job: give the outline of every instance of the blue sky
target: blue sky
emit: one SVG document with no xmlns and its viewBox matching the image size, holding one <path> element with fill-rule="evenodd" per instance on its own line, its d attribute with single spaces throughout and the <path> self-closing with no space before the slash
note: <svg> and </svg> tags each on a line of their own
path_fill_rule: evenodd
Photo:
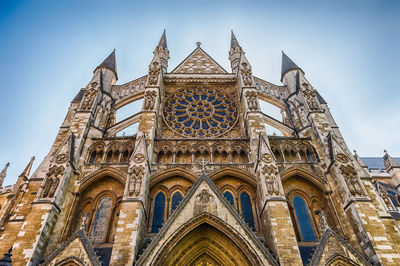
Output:
<svg viewBox="0 0 400 266">
<path fill-rule="evenodd" d="M 89 82 L 93 70 L 112 50 L 116 48 L 119 79 L 117 84 L 122 84 L 146 74 L 153 50 L 159 39 L 163 29 L 167 29 L 167 37 L 170 54 L 169 70 L 171 70 L 194 49 L 196 41 L 201 41 L 203 48 L 226 69 L 230 69 L 228 55 L 230 40 L 230 30 L 233 29 L 251 64 L 255 75 L 277 84 L 280 78 L 281 49 L 305 71 L 307 78 L 326 100 L 351 150 L 355 148 L 360 156 L 382 156 L 385 147 L 392 156 L 400 156 L 399 130 L 400 126 L 400 101 L 398 76 L 400 72 L 400 57 L 398 49 L 400 41 L 400 4 L 396 1 L 219 1 L 101 1 L 10 1 L 0 0 L 0 78 L 1 83 L 0 126 L 0 168 L 11 162 L 5 184 L 13 184 L 32 156 L 36 156 L 35 168 L 48 152 L 63 120 L 70 102 L 77 92 Z"/>
</svg>

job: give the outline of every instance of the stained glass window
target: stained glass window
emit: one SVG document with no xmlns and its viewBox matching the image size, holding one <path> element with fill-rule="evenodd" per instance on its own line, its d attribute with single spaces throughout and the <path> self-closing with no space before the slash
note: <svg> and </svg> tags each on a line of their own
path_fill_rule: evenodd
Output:
<svg viewBox="0 0 400 266">
<path fill-rule="evenodd" d="M 182 200 L 183 198 L 181 194 L 182 193 L 177 192 L 173 194 L 171 205 L 171 214 L 172 214 Z"/>
<path fill-rule="evenodd" d="M 164 120 L 169 127 L 174 131 L 183 136 L 190 137 L 213 137 L 221 135 L 230 130 L 236 124 L 238 117 L 238 112 L 233 97 L 225 93 L 221 93 L 217 89 L 198 87 L 196 88 L 183 88 L 168 96 L 164 106 L 163 115 Z"/>
<path fill-rule="evenodd" d="M 305 200 L 301 197 L 296 195 L 293 199 L 293 204 L 295 211 L 297 219 L 298 225 L 299 225 L 302 237 L 302 240 L 306 242 L 311 242 L 316 241 L 316 236 L 313 228 L 312 223 L 307 207 Z"/>
<path fill-rule="evenodd" d="M 155 199 L 154 206 L 153 215 L 152 228 L 151 232 L 153 233 L 157 233 L 163 225 L 164 223 L 165 203 L 165 198 L 164 194 L 160 192 L 161 193 L 158 193 Z"/>
<path fill-rule="evenodd" d="M 241 192 L 240 198 L 241 206 L 242 216 L 244 220 L 253 231 L 255 231 L 254 220 L 253 216 L 251 200 L 249 195 L 245 192 L 243 192 L 242 194 Z"/>
<path fill-rule="evenodd" d="M 228 191 L 227 190 L 224 194 L 224 196 L 231 205 L 234 206 L 234 199 L 232 194 Z"/>
<path fill-rule="evenodd" d="M 110 197 L 106 196 L 99 201 L 95 215 L 92 229 L 91 236 L 90 238 L 96 243 L 101 243 L 105 241 L 105 239 L 107 231 L 109 218 L 111 214 L 112 201 Z"/>
</svg>

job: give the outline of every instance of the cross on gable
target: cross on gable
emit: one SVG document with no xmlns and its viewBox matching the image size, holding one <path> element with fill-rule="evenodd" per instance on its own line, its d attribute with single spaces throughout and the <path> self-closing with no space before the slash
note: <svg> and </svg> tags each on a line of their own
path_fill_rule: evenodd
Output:
<svg viewBox="0 0 400 266">
<path fill-rule="evenodd" d="M 202 172 L 206 171 L 205 170 L 205 166 L 209 163 L 208 162 L 205 158 L 202 158 L 199 162 L 202 167 Z"/>
</svg>

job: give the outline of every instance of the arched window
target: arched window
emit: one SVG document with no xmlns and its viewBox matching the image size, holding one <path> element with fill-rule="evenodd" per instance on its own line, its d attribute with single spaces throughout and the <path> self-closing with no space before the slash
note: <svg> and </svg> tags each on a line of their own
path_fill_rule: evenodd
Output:
<svg viewBox="0 0 400 266">
<path fill-rule="evenodd" d="M 105 240 L 107 232 L 109 219 L 111 214 L 112 200 L 109 196 L 104 196 L 99 202 L 97 206 L 93 223 L 93 225 L 90 238 L 96 243 L 103 243 Z"/>
<path fill-rule="evenodd" d="M 224 194 L 224 196 L 230 204 L 234 207 L 234 199 L 232 194 L 228 191 L 227 190 Z"/>
<path fill-rule="evenodd" d="M 155 198 L 153 214 L 152 227 L 151 233 L 157 233 L 163 225 L 164 223 L 165 203 L 165 198 L 164 194 L 160 192 L 160 194 L 159 192 Z"/>
<path fill-rule="evenodd" d="M 389 192 L 390 198 L 394 206 L 399 207 L 400 207 L 400 206 L 396 199 L 396 193 L 390 190 L 387 190 L 388 194 Z"/>
<path fill-rule="evenodd" d="M 307 206 L 305 200 L 301 197 L 297 195 L 293 198 L 293 204 L 297 220 L 301 233 L 302 240 L 306 242 L 312 242 L 316 241 L 316 236 L 313 228 L 312 223 L 309 212 L 308 213 Z"/>
<path fill-rule="evenodd" d="M 90 156 L 89 163 L 93 163 L 95 161 L 96 155 L 96 151 L 93 151 Z"/>
<path fill-rule="evenodd" d="M 241 192 L 240 199 L 242 216 L 244 220 L 253 231 L 255 231 L 254 220 L 252 209 L 252 206 L 250 197 L 247 192 L 243 192 L 242 194 Z"/>
<path fill-rule="evenodd" d="M 312 154 L 308 149 L 306 153 L 308 161 L 308 162 L 313 163 L 314 161 L 314 159 Z"/>
<path fill-rule="evenodd" d="M 171 205 L 171 215 L 177 207 L 179 205 L 183 198 L 181 194 L 182 193 L 177 192 L 173 194 Z"/>
</svg>

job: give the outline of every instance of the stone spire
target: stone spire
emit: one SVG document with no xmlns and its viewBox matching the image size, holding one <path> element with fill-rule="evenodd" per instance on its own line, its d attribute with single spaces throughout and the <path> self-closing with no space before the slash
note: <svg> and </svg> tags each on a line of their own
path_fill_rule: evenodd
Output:
<svg viewBox="0 0 400 266">
<path fill-rule="evenodd" d="M 4 181 L 6 176 L 6 172 L 10 164 L 11 163 L 7 163 L 4 168 L 0 173 L 0 187 L 2 187 Z"/>
<path fill-rule="evenodd" d="M 158 46 L 160 46 L 164 48 L 164 49 L 167 48 L 166 32 L 165 28 L 158 44 Z"/>
<path fill-rule="evenodd" d="M 353 155 L 356 160 L 361 166 L 362 168 L 367 169 L 368 169 L 368 167 L 365 163 L 359 156 L 356 151 L 355 149 L 354 151 L 354 155 Z"/>
<path fill-rule="evenodd" d="M 115 54 L 115 48 L 110 55 L 96 68 L 94 72 L 99 68 L 106 68 L 114 72 L 117 77 L 116 57 Z"/>
<path fill-rule="evenodd" d="M 35 157 L 33 156 L 30 161 L 26 167 L 20 175 L 21 178 L 21 176 L 26 178 L 27 179 L 29 177 L 31 169 L 32 169 L 32 166 L 35 159 Z"/>
<path fill-rule="evenodd" d="M 237 47 L 241 48 L 240 47 L 240 46 L 233 32 L 233 30 L 231 30 L 231 49 L 233 49 Z"/>
<path fill-rule="evenodd" d="M 294 63 L 282 50 L 282 58 L 281 75 L 281 81 L 283 80 L 283 76 L 288 72 L 291 70 L 295 70 L 297 69 L 301 71 L 304 74 L 303 70 Z"/>
<path fill-rule="evenodd" d="M 384 151 L 385 153 L 383 157 L 384 164 L 387 171 L 389 171 L 393 168 L 400 168 L 399 164 L 395 161 L 394 160 L 388 153 L 385 149 Z"/>
</svg>

